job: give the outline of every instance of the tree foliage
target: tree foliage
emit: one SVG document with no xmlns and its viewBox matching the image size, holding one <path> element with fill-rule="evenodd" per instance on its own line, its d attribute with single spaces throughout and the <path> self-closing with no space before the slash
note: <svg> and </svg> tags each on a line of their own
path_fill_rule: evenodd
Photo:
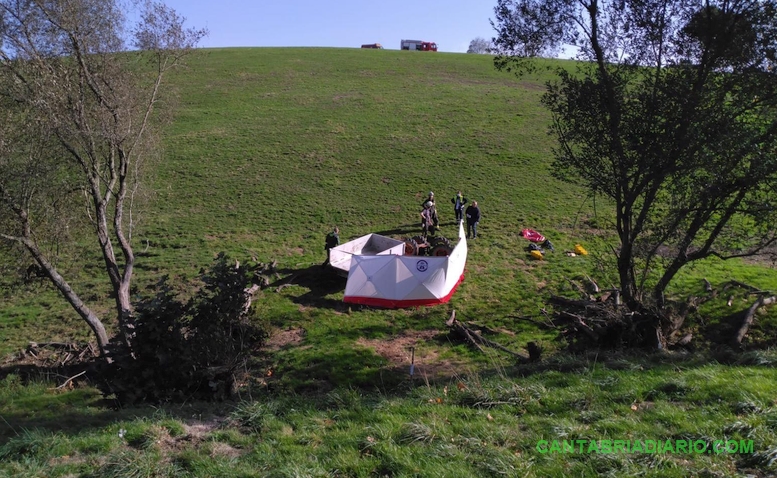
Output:
<svg viewBox="0 0 777 478">
<path fill-rule="evenodd" d="M 616 256 L 623 298 L 632 309 L 664 305 L 664 292 L 679 270 L 691 262 L 713 256 L 728 258 L 752 255 L 775 243 L 777 167 L 777 3 L 773 0 L 754 2 L 743 0 L 698 3 L 686 0 L 583 0 L 498 0 L 493 24 L 498 33 L 496 67 L 523 73 L 537 64 L 531 58 L 573 46 L 580 60 L 574 69 L 559 68 L 542 101 L 552 114 L 551 132 L 558 140 L 553 168 L 558 178 L 579 184 L 614 201 L 620 247 Z"/>
<path fill-rule="evenodd" d="M 194 397 L 205 399 L 227 399 L 233 392 L 238 367 L 244 366 L 248 356 L 265 342 L 268 333 L 261 327 L 256 325 L 255 309 L 250 307 L 253 293 L 259 289 L 253 285 L 261 264 L 237 265 L 223 253 L 218 255 L 209 269 L 200 271 L 199 281 L 202 285 L 190 299 L 183 301 L 176 294 L 165 276 L 156 287 L 157 295 L 137 304 L 136 336 L 133 359 L 126 355 L 107 367 L 106 380 L 100 386 L 105 395 L 115 395 L 120 402 L 184 400 Z"/>
<path fill-rule="evenodd" d="M 182 28 L 183 20 L 165 5 L 149 1 L 141 4 L 141 19 L 128 37 L 121 3 L 114 0 L 0 0 L 0 97 L 2 120 L 0 124 L 0 238 L 26 251 L 92 330 L 104 355 L 107 351 L 108 337 L 101 319 L 83 300 L 57 268 L 54 242 L 66 240 L 74 228 L 91 234 L 98 249 L 115 298 L 115 312 L 124 343 L 130 348 L 133 335 L 133 310 L 129 294 L 135 259 L 132 244 L 133 217 L 132 206 L 146 160 L 155 156 L 154 119 L 152 113 L 161 96 L 164 77 L 202 37 L 206 31 Z M 130 40 L 138 50 L 128 53 Z"/>
<path fill-rule="evenodd" d="M 490 41 L 485 39 L 481 37 L 477 37 L 471 41 L 468 48 L 467 53 L 476 54 L 490 54 L 492 49 Z"/>
</svg>

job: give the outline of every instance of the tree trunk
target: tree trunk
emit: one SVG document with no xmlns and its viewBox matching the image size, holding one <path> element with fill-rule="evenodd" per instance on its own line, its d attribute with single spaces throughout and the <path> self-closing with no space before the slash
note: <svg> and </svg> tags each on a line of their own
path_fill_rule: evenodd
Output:
<svg viewBox="0 0 777 478">
<path fill-rule="evenodd" d="M 135 335 L 134 310 L 130 298 L 130 286 L 134 268 L 135 256 L 129 239 L 125 233 L 125 227 L 123 219 L 127 189 L 129 158 L 128 153 L 120 148 L 119 153 L 119 187 L 114 208 L 114 232 L 124 258 L 124 268 L 117 291 L 117 299 L 119 310 L 119 322 L 125 341 L 130 344 L 134 341 Z M 130 235 L 132 226 L 131 221 L 128 227 Z"/>
<path fill-rule="evenodd" d="M 623 301 L 631 311 L 638 309 L 638 302 L 636 294 L 636 283 L 632 271 L 632 245 L 624 242 L 617 261 L 620 285 L 620 292 Z"/>
<path fill-rule="evenodd" d="M 666 270 L 654 287 L 653 292 L 654 298 L 656 302 L 656 306 L 660 309 L 664 307 L 665 303 L 664 293 L 666 288 L 675 276 L 688 261 L 682 261 L 678 258 L 675 259 Z"/>
<path fill-rule="evenodd" d="M 105 329 L 102 323 L 97 316 L 80 298 L 65 279 L 61 276 L 55 268 L 45 257 L 33 241 L 27 238 L 19 238 L 20 242 L 24 245 L 51 281 L 65 298 L 88 325 L 95 335 L 101 356 L 109 360 L 108 353 L 108 346 L 109 340 Z"/>
<path fill-rule="evenodd" d="M 100 197 L 99 187 L 96 182 L 91 185 L 93 198 L 95 206 L 97 235 L 106 268 L 113 291 L 115 302 L 117 321 L 124 345 L 131 351 L 134 334 L 134 328 L 132 324 L 132 310 L 129 291 L 132 271 L 132 266 L 128 270 L 125 266 L 125 273 L 121 274 L 111 239 L 106 210 L 111 194 L 109 187 L 104 197 Z M 131 258 L 134 263 L 134 257 L 129 248 Z"/>
</svg>

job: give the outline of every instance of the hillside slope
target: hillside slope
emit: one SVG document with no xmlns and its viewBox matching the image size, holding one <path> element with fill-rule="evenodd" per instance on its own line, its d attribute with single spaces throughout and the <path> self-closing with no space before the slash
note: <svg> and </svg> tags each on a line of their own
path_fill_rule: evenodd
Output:
<svg viewBox="0 0 777 478">
<path fill-rule="evenodd" d="M 455 236 L 452 209 L 446 204 L 459 188 L 469 199 L 478 201 L 483 212 L 480 243 L 471 252 L 467 284 L 453 301 L 466 300 L 474 293 L 468 284 L 482 284 L 483 301 L 501 305 L 500 310 L 513 311 L 518 304 L 499 293 L 511 283 L 524 241 L 516 235 L 521 226 L 536 227 L 547 233 L 572 226 L 585 199 L 584 194 L 548 177 L 551 145 L 546 133 L 549 115 L 538 106 L 542 78 L 519 79 L 495 70 L 489 56 L 358 49 L 256 48 L 202 50 L 192 57 L 189 67 L 169 78 L 178 91 L 178 97 L 165 100 L 177 105 L 174 122 L 163 134 L 164 153 L 150 168 L 132 215 L 138 225 L 133 236 L 139 253 L 135 285 L 138 296 L 153 293 L 153 283 L 164 274 L 189 278 L 222 249 L 242 260 L 252 255 L 261 260 L 274 260 L 291 272 L 323 261 L 323 235 L 335 224 L 340 226 L 344 240 L 374 231 L 400 237 L 418 233 L 418 205 L 430 189 L 437 194 L 444 235 Z M 4 301 L 0 306 L 9 352 L 31 340 L 64 340 L 89 338 L 77 317 L 44 282 L 25 286 L 17 284 L 24 261 L 6 267 Z M 98 258 L 91 254 L 89 242 L 63 256 L 59 263 L 99 311 L 107 312 L 111 306 Z M 284 315 L 290 304 L 280 304 Z M 590 213 L 590 202 L 582 213 Z"/>
</svg>

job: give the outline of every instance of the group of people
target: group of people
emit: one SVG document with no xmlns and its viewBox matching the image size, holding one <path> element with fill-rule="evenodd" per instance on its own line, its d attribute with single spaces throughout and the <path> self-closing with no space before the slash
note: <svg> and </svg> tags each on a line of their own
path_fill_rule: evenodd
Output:
<svg viewBox="0 0 777 478">
<path fill-rule="evenodd" d="M 466 216 L 467 234 L 467 238 L 477 238 L 477 226 L 480 220 L 481 215 L 477 201 L 473 201 L 465 210 L 464 206 L 468 203 L 468 199 L 462 195 L 461 191 L 457 191 L 457 194 L 451 199 L 457 223 L 461 222 Z M 434 234 L 439 225 L 439 220 L 433 191 L 429 193 L 427 197 L 422 204 L 421 219 L 422 234 L 425 238 L 428 234 Z"/>
<path fill-rule="evenodd" d="M 480 211 L 477 201 L 473 201 L 465 210 L 464 206 L 469 202 L 459 190 L 456 195 L 451 199 L 457 223 L 466 218 L 467 232 L 467 238 L 477 238 L 477 227 L 481 217 Z M 422 210 L 420 214 L 423 237 L 426 238 L 428 234 L 434 235 L 435 231 L 439 226 L 439 220 L 436 207 L 435 197 L 433 192 L 429 192 L 428 196 L 422 204 Z M 326 266 L 330 264 L 330 253 L 331 249 L 338 246 L 340 242 L 338 227 L 334 227 L 332 231 L 327 234 L 325 241 L 325 249 L 327 253 L 327 259 L 321 266 Z"/>
</svg>

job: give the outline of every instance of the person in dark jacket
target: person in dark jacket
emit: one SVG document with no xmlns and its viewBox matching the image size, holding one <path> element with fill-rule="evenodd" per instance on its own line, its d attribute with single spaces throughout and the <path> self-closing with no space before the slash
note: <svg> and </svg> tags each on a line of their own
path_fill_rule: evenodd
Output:
<svg viewBox="0 0 777 478">
<path fill-rule="evenodd" d="M 469 239 L 471 235 L 473 239 L 477 237 L 477 226 L 479 222 L 481 217 L 481 213 L 477 201 L 473 201 L 471 205 L 466 209 L 467 229 L 467 238 Z"/>
<path fill-rule="evenodd" d="M 327 234 L 325 241 L 325 248 L 327 255 L 326 261 L 321 265 L 324 267 L 330 264 L 330 259 L 331 249 L 338 246 L 340 241 L 339 234 L 339 229 L 336 225 L 331 233 Z"/>
<path fill-rule="evenodd" d="M 458 191 L 456 196 L 451 199 L 452 204 L 454 205 L 454 209 L 456 221 L 458 224 L 462 219 L 464 209 L 464 205 L 468 202 L 467 198 L 463 197 L 461 191 Z"/>
</svg>

